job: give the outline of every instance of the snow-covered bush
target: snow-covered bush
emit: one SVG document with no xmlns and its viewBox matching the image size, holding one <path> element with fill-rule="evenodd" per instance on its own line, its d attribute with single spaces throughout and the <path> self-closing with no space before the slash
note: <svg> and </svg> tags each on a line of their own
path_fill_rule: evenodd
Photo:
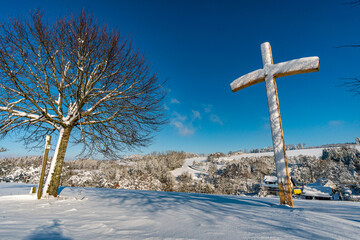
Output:
<svg viewBox="0 0 360 240">
<path fill-rule="evenodd" d="M 77 159 L 79 160 L 69 161 L 65 162 L 65 166 L 66 165 L 73 169 L 94 170 L 98 169 L 100 164 L 101 164 L 101 161 L 89 159 Z"/>
<path fill-rule="evenodd" d="M 213 153 L 209 155 L 208 154 L 207 161 L 209 162 L 213 162 L 217 161 L 220 157 L 225 157 L 226 155 L 226 154 L 219 152 L 215 153 Z"/>
<path fill-rule="evenodd" d="M 213 185 L 206 180 L 205 179 L 197 180 L 193 180 L 190 174 L 186 172 L 177 177 L 178 184 L 176 186 L 174 190 L 178 192 L 186 192 L 205 193 L 215 193 L 215 189 Z"/>
<path fill-rule="evenodd" d="M 329 150 L 324 150 L 323 158 L 318 158 L 306 156 L 300 156 L 293 159 L 296 164 L 291 164 L 291 175 L 298 183 L 303 184 L 307 184 L 315 182 L 318 178 L 326 178 L 334 182 L 339 187 L 343 185 L 348 186 L 355 184 L 360 182 L 359 170 L 353 165 L 357 160 L 354 158 L 349 158 L 353 160 L 347 161 L 349 160 L 348 156 L 352 156 L 353 151 L 351 149 L 349 154 L 343 148 L 339 151 Z"/>
<path fill-rule="evenodd" d="M 9 181 L 15 182 L 34 183 L 38 183 L 40 176 L 42 157 L 38 156 L 25 156 L 27 157 L 13 158 L 8 158 L 0 159 L 0 179 L 3 178 L 7 179 Z"/>
<path fill-rule="evenodd" d="M 323 150 L 322 159 L 325 160 L 331 160 L 344 163 L 347 165 L 351 165 L 351 164 L 359 166 L 360 162 L 360 152 L 355 148 L 344 147 L 340 148 L 327 148 Z M 357 169 L 360 170 L 360 168 Z"/>
</svg>

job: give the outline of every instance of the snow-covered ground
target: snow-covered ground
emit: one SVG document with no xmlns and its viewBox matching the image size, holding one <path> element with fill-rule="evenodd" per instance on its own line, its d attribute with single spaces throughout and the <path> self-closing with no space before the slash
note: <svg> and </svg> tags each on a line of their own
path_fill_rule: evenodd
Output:
<svg viewBox="0 0 360 240">
<path fill-rule="evenodd" d="M 178 168 L 170 172 L 176 177 L 186 172 L 187 172 L 192 175 L 193 178 L 198 178 L 202 172 L 196 169 L 192 168 L 194 162 L 198 163 L 206 161 L 207 157 L 197 157 L 193 158 L 185 159 L 184 163 L 181 168 Z"/>
<path fill-rule="evenodd" d="M 61 193 L 62 198 L 37 200 L 28 194 L 31 185 L 10 183 L 0 183 L 0 239 L 359 239 L 360 225 L 360 203 L 355 202 L 333 201 L 295 200 L 295 208 L 277 205 L 280 199 L 236 196 L 160 192 L 128 190 L 85 188 L 65 188 Z"/>
</svg>

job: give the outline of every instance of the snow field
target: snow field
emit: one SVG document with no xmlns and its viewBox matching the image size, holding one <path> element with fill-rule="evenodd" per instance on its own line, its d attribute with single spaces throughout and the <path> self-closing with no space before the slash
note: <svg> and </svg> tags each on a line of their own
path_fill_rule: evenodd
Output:
<svg viewBox="0 0 360 240">
<path fill-rule="evenodd" d="M 265 198 L 236 196 L 162 192 L 108 189 L 84 188 L 65 188 L 61 193 L 61 199 L 29 199 L 29 190 L 32 185 L 11 183 L 0 183 L 0 239 L 7 239 L 357 239 L 360 231 L 360 203 L 339 201 L 311 201 L 295 199 L 295 209 L 278 205 L 279 198 Z"/>
</svg>

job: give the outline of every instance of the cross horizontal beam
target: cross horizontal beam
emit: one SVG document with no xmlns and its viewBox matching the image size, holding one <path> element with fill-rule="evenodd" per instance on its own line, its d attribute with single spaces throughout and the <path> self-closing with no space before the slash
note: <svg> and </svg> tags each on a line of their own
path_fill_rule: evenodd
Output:
<svg viewBox="0 0 360 240">
<path fill-rule="evenodd" d="M 268 75 L 271 75 L 276 78 L 297 74 L 304 73 L 315 72 L 319 70 L 320 62 L 319 57 L 305 57 L 307 58 L 302 58 L 280 63 L 274 64 L 266 64 L 263 69 L 259 69 L 242 76 L 235 80 L 230 84 L 232 91 L 235 92 L 255 84 L 265 81 L 265 77 Z"/>
</svg>

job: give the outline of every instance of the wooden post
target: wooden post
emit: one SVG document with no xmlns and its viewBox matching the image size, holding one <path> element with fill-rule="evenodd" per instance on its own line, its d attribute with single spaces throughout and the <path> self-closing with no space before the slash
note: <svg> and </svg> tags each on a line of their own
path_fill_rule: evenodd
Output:
<svg viewBox="0 0 360 240">
<path fill-rule="evenodd" d="M 46 136 L 46 141 L 44 154 L 42 166 L 42 170 L 41 172 L 39 184 L 38 188 L 37 197 L 39 199 L 41 199 L 43 185 L 45 172 L 46 168 L 47 161 L 48 157 L 48 153 L 51 147 L 51 136 L 49 135 Z"/>
<path fill-rule="evenodd" d="M 280 112 L 279 102 L 276 83 L 275 77 L 271 74 L 267 74 L 265 78 L 265 82 L 267 94 L 269 112 L 271 127 L 273 144 L 274 148 L 275 160 L 277 172 L 277 177 L 279 189 L 280 200 L 280 204 L 287 204 L 293 208 L 292 189 L 291 191 L 290 178 L 288 168 L 283 131 Z M 262 58 L 264 67 L 273 65 L 273 61 L 271 48 L 269 43 L 265 43 L 261 45 Z"/>
</svg>

